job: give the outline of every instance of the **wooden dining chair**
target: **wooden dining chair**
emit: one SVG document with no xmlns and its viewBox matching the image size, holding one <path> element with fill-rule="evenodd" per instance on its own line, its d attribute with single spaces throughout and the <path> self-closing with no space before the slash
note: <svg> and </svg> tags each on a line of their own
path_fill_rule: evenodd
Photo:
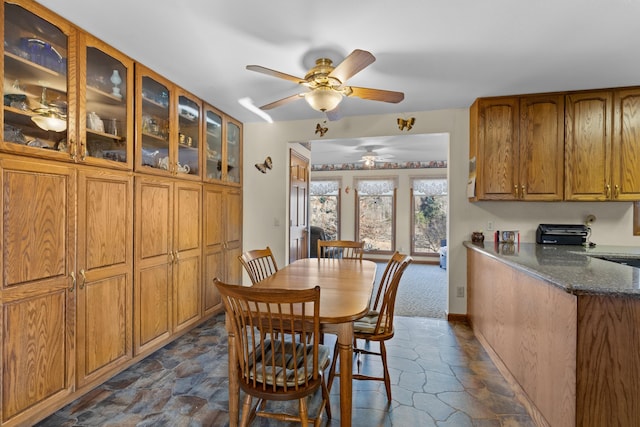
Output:
<svg viewBox="0 0 640 427">
<path fill-rule="evenodd" d="M 402 276 L 407 267 L 413 261 L 410 256 L 401 254 L 396 251 L 389 261 L 386 267 L 379 285 L 375 300 L 369 313 L 364 317 L 354 322 L 354 347 L 353 352 L 358 356 L 357 363 L 357 372 L 353 372 L 353 379 L 360 380 L 371 380 L 384 381 L 388 400 L 391 401 L 391 386 L 387 360 L 385 342 L 394 336 L 393 322 L 395 303 L 398 287 Z M 360 356 L 364 354 L 381 356 L 383 368 L 383 378 L 364 374 L 360 372 L 361 361 Z M 336 346 L 328 380 L 328 387 L 330 390 L 336 374 L 336 364 L 338 356 L 337 346 Z M 379 343 L 379 352 L 371 349 L 367 344 L 366 348 L 358 347 L 358 339 L 368 341 L 375 341 Z"/>
<path fill-rule="evenodd" d="M 336 259 L 340 258 L 345 259 L 357 259 L 362 260 L 364 251 L 364 241 L 360 242 L 345 240 L 318 240 L 317 244 L 318 248 L 317 250 L 318 258 L 332 258 Z"/>
<path fill-rule="evenodd" d="M 247 272 L 253 284 L 254 284 L 270 276 L 278 270 L 277 264 L 269 246 L 264 249 L 258 249 L 245 252 L 238 257 L 243 266 Z"/>
<path fill-rule="evenodd" d="M 268 289 L 226 284 L 214 278 L 214 284 L 222 296 L 228 322 L 230 322 L 235 339 L 235 348 L 237 356 L 237 367 L 240 389 L 246 394 L 243 404 L 241 426 L 246 427 L 258 416 L 284 421 L 299 421 L 306 427 L 311 420 L 314 426 L 320 426 L 323 410 L 331 418 L 328 389 L 323 377 L 323 372 L 329 365 L 331 349 L 319 343 L 320 325 L 319 315 L 320 287 L 301 289 Z M 285 401 L 298 399 L 299 405 L 299 416 L 266 410 L 268 400 Z M 322 401 L 314 420 L 309 417 L 307 399 L 321 388 Z M 290 337 L 300 337 L 299 341 Z M 274 337 L 288 337 L 280 339 Z M 256 403 L 252 404 L 255 397 Z"/>
</svg>

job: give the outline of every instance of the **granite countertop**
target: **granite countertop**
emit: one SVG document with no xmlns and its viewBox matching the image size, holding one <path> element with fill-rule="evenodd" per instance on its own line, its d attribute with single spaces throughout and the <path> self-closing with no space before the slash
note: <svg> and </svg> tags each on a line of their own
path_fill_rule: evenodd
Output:
<svg viewBox="0 0 640 427">
<path fill-rule="evenodd" d="M 544 280 L 551 284 L 563 289 L 572 294 L 591 294 L 619 296 L 631 296 L 640 298 L 640 269 L 597 258 L 595 256 L 612 255 L 624 257 L 640 257 L 640 248 L 628 246 L 600 246 L 589 248 L 581 246 L 557 245 L 545 245 L 533 243 L 507 244 L 500 244 L 489 242 L 479 244 L 466 241 L 464 246 L 501 261 L 519 270 Z"/>
</svg>

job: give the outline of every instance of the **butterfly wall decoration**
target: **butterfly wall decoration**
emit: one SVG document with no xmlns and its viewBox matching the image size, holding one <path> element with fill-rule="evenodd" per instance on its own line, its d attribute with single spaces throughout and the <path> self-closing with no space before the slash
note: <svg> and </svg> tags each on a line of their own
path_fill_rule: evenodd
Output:
<svg viewBox="0 0 640 427">
<path fill-rule="evenodd" d="M 267 173 L 267 170 L 271 170 L 272 168 L 272 160 L 270 156 L 268 156 L 267 158 L 266 156 L 264 163 L 256 163 L 255 166 L 259 171 L 265 174 Z"/>
<path fill-rule="evenodd" d="M 317 123 L 316 129 L 315 132 L 316 134 L 320 134 L 320 137 L 323 137 L 328 130 L 328 128 L 326 127 L 322 127 L 320 123 Z"/>
<path fill-rule="evenodd" d="M 397 119 L 398 126 L 400 130 L 405 130 L 405 127 L 407 131 L 412 129 L 412 127 L 415 123 L 415 119 L 416 118 L 412 117 L 410 118 L 405 120 L 401 118 Z"/>
</svg>

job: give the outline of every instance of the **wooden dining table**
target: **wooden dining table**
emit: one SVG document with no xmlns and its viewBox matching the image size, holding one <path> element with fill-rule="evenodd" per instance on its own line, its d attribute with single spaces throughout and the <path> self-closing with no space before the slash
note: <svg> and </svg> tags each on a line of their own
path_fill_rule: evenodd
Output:
<svg viewBox="0 0 640 427">
<path fill-rule="evenodd" d="M 320 286 L 320 319 L 323 332 L 336 334 L 340 357 L 340 426 L 351 426 L 352 408 L 352 367 L 353 345 L 353 321 L 362 317 L 368 312 L 376 274 L 376 264 L 368 260 L 307 258 L 297 260 L 281 269 L 269 277 L 252 286 L 267 288 L 303 289 Z M 239 410 L 239 382 L 234 342 L 235 338 L 230 333 L 229 338 L 229 405 L 230 427 L 238 426 Z M 228 331 L 231 326 L 227 323 Z"/>
</svg>

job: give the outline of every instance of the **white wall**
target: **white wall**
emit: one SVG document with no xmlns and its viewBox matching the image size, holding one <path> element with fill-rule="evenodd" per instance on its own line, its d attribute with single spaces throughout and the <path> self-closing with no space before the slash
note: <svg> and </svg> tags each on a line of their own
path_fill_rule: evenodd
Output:
<svg viewBox="0 0 640 427">
<path fill-rule="evenodd" d="M 592 241 L 601 244 L 640 246 L 640 237 L 632 236 L 633 205 L 628 202 L 603 202 L 599 203 L 575 202 L 540 203 L 520 202 L 487 202 L 469 203 L 465 193 L 468 173 L 469 109 L 454 109 L 404 114 L 417 118 L 411 133 L 450 133 L 448 170 L 450 215 L 449 222 L 448 260 L 449 292 L 448 313 L 466 314 L 466 298 L 455 297 L 457 287 L 466 287 L 466 252 L 461 242 L 470 239 L 471 232 L 479 229 L 486 230 L 487 222 L 492 220 L 496 229 L 519 229 L 524 242 L 535 242 L 535 230 L 539 223 L 581 223 L 587 214 L 593 214 L 598 218 L 593 225 Z M 290 143 L 318 139 L 314 132 L 319 119 L 276 123 L 248 123 L 244 125 L 244 219 L 244 250 L 268 246 L 273 249 L 279 265 L 284 265 L 288 255 L 288 152 Z M 348 118 L 326 123 L 331 139 L 397 135 L 404 134 L 397 127 L 397 114 Z M 262 163 L 268 154 L 273 160 L 273 169 L 266 174 L 262 174 L 254 167 L 254 163 Z"/>
</svg>

